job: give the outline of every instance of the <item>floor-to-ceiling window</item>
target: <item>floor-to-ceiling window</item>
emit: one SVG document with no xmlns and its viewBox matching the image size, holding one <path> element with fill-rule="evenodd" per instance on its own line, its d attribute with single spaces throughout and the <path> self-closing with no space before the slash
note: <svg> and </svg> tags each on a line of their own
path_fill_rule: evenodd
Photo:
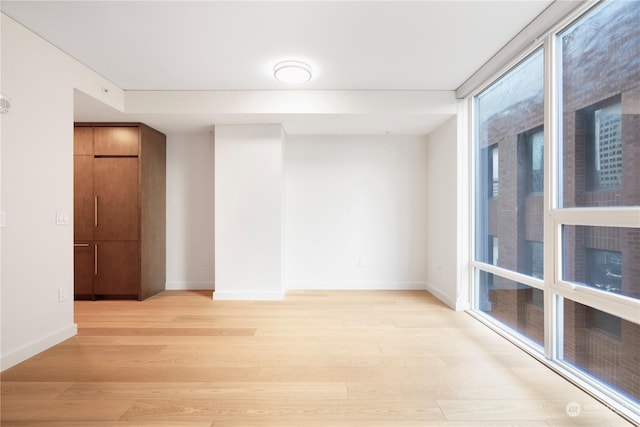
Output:
<svg viewBox="0 0 640 427">
<path fill-rule="evenodd" d="M 541 47 L 476 97 L 476 168 L 477 172 L 475 206 L 475 259 L 485 267 L 478 276 L 478 309 L 503 323 L 538 345 L 543 346 L 543 300 L 537 296 L 543 287 L 542 261 L 535 245 L 543 245 L 543 158 L 544 84 L 543 51 Z"/>
<path fill-rule="evenodd" d="M 517 340 L 542 355 L 578 381 L 610 399 L 625 413 L 640 416 L 640 2 L 610 0 L 581 11 L 581 15 L 538 42 L 524 58 L 473 96 L 474 223 L 474 310 L 487 320 L 507 330 Z"/>
</svg>

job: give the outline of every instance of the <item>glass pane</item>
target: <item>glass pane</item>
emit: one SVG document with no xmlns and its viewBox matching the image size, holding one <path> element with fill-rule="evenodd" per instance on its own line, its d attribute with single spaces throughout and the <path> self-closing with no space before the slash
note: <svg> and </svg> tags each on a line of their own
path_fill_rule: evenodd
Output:
<svg viewBox="0 0 640 427">
<path fill-rule="evenodd" d="M 522 284 L 485 272 L 480 272 L 480 290 L 478 309 L 486 313 L 527 338 L 540 345 L 544 346 L 544 303 L 542 290 Z"/>
<path fill-rule="evenodd" d="M 544 132 L 541 130 L 530 135 L 530 136 L 527 142 L 527 153 L 530 157 L 531 164 L 529 169 L 531 172 L 529 179 L 529 193 L 542 192 L 543 190 L 544 177 L 543 175 L 544 153 Z"/>
<path fill-rule="evenodd" d="M 494 198 L 498 197 L 499 183 L 499 168 L 498 170 L 499 162 L 499 153 L 497 145 L 493 145 L 490 149 L 491 153 L 491 180 L 492 184 L 491 193 L 491 197 Z"/>
<path fill-rule="evenodd" d="M 636 401 L 640 401 L 640 362 L 638 358 L 640 354 L 640 326 L 605 312 L 569 300 L 564 298 L 564 307 L 563 360 L 570 363 L 593 377 L 603 381 L 631 399 Z"/>
<path fill-rule="evenodd" d="M 535 278 L 543 279 L 543 269 L 544 247 L 542 242 L 527 241 L 528 247 L 528 258 L 529 264 L 526 273 L 530 275 Z"/>
<path fill-rule="evenodd" d="M 476 260 L 526 274 L 533 274 L 532 268 L 536 267 L 536 274 L 542 274 L 542 265 L 532 265 L 532 254 L 529 242 L 537 242 L 542 246 L 543 236 L 543 176 L 544 172 L 543 93 L 543 51 L 538 50 L 475 98 L 476 124 L 475 152 L 477 161 L 476 190 Z"/>
<path fill-rule="evenodd" d="M 594 127 L 593 144 L 590 144 L 589 168 L 593 173 L 590 180 L 589 185 L 591 189 L 604 189 L 607 187 L 620 187 L 622 183 L 622 129 L 621 104 L 615 101 L 613 104 L 594 111 Z"/>
<path fill-rule="evenodd" d="M 619 294 L 631 297 L 640 298 L 640 228 L 627 228 L 584 226 L 572 226 L 564 225 L 563 230 L 563 280 L 581 284 L 608 292 Z"/>
<path fill-rule="evenodd" d="M 637 162 L 640 157 L 640 94 L 640 8 L 636 2 L 611 1 L 594 8 L 590 13 L 559 35 L 559 45 L 562 88 L 561 104 L 562 117 L 562 188 L 559 194 L 561 207 L 620 206 L 640 205 L 640 169 Z"/>
</svg>

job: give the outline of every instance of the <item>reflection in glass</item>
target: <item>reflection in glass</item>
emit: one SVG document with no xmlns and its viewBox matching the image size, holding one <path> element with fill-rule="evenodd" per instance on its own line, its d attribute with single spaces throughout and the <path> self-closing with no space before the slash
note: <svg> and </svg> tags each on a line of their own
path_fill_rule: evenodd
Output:
<svg viewBox="0 0 640 427">
<path fill-rule="evenodd" d="M 558 36 L 559 58 L 559 73 L 561 80 L 560 114 L 561 122 L 561 167 L 560 207 L 640 206 L 640 171 L 638 167 L 640 156 L 640 134 L 638 101 L 640 97 L 640 9 L 637 1 L 608 1 L 600 4 Z"/>
<path fill-rule="evenodd" d="M 589 375 L 606 383 L 633 400 L 640 403 L 640 365 L 637 352 L 638 340 L 640 336 L 640 326 L 616 316 L 564 298 L 564 305 L 563 343 L 561 343 L 563 351 L 563 360 L 573 365 Z"/>
<path fill-rule="evenodd" d="M 480 304 L 479 309 L 507 326 L 522 335 L 541 346 L 544 342 L 544 310 L 543 291 L 538 289 L 481 271 L 480 278 L 480 293 L 479 298 Z"/>
<path fill-rule="evenodd" d="M 544 157 L 544 134 L 542 130 L 540 130 L 528 136 L 527 141 L 527 153 L 530 157 L 530 165 L 529 192 L 532 193 L 538 193 L 543 191 L 544 177 L 543 173 Z"/>
<path fill-rule="evenodd" d="M 477 162 L 476 189 L 476 260 L 525 274 L 531 274 L 531 255 L 527 241 L 543 242 L 543 199 L 542 195 L 544 178 L 543 87 L 543 50 L 539 49 L 475 98 L 475 108 L 477 114 L 475 148 Z M 536 274 L 542 274 L 542 267 L 536 269 Z"/>
<path fill-rule="evenodd" d="M 640 298 L 640 228 L 599 227 L 591 226 L 573 226 L 565 225 L 562 230 L 563 252 L 563 280 L 584 285 L 608 292 L 636 298 Z"/>
<path fill-rule="evenodd" d="M 587 150 L 589 161 L 588 169 L 590 170 L 590 187 L 594 189 L 609 187 L 619 187 L 622 183 L 622 121 L 621 104 L 618 102 L 615 104 L 595 110 L 593 114 L 593 135 L 587 140 Z"/>
</svg>

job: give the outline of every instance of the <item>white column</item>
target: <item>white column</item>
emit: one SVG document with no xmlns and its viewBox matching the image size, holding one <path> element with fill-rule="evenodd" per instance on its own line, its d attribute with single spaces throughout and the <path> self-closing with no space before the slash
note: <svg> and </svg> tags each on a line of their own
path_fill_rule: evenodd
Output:
<svg viewBox="0 0 640 427">
<path fill-rule="evenodd" d="M 214 299 L 221 300 L 238 299 L 251 300 L 282 299 L 284 294 L 282 283 L 283 173 L 283 153 L 284 133 L 281 125 L 218 125 L 215 129 L 215 288 Z"/>
</svg>

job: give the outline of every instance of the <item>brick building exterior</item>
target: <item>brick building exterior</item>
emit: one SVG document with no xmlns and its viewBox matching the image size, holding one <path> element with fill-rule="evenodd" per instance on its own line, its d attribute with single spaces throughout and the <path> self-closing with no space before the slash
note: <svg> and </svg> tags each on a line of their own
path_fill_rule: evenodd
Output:
<svg viewBox="0 0 640 427">
<path fill-rule="evenodd" d="M 633 2 L 621 2 L 608 6 L 602 13 L 588 18 L 562 39 L 563 85 L 563 207 L 640 206 L 640 4 Z M 640 326 L 621 319 L 612 317 L 580 304 L 565 300 L 564 315 L 565 342 L 564 347 L 564 359 L 580 366 L 640 401 Z M 589 272 L 593 267 L 593 252 L 620 255 L 620 271 L 609 275 L 621 274 L 620 281 L 609 291 L 640 299 L 640 228 L 590 227 L 566 227 L 564 236 L 566 259 L 576 261 L 565 266 L 564 277 L 577 282 L 589 282 Z M 593 136 L 593 116 L 596 110 L 619 104 L 621 112 L 619 146 L 613 150 L 603 147 L 597 155 L 601 164 L 600 176 L 606 166 L 610 166 L 605 177 L 594 176 L 592 159 L 588 154 L 590 140 Z"/>
<path fill-rule="evenodd" d="M 640 2 L 617 2 L 608 4 L 561 35 L 558 46 L 561 50 L 562 125 L 561 207 L 640 206 Z M 537 91 L 499 112 L 484 119 L 479 135 L 480 163 L 488 166 L 489 172 L 482 177 L 485 194 L 477 194 L 480 206 L 477 222 L 479 245 L 476 251 L 478 259 L 511 270 L 541 278 L 543 227 L 543 198 L 534 159 L 539 142 L 531 142 L 533 135 L 543 129 L 543 96 Z M 640 326 L 580 304 L 565 299 L 563 359 L 612 385 L 636 400 L 640 400 Z M 565 226 L 563 230 L 564 279 L 640 299 L 640 228 L 631 228 Z M 481 309 L 543 346 L 543 304 L 540 290 L 484 273 L 481 277 L 481 292 L 488 301 Z M 492 160 L 498 160 L 498 183 L 491 182 Z M 503 104 L 514 100 L 502 99 Z"/>
<path fill-rule="evenodd" d="M 543 81 L 543 54 L 539 51 L 530 56 L 518 71 L 504 77 L 496 88 L 486 97 L 481 99 L 479 108 L 488 113 L 481 122 L 479 137 L 479 161 L 490 169 L 483 175 L 481 187 L 487 190 L 476 197 L 481 207 L 476 215 L 476 226 L 479 246 L 475 249 L 478 260 L 514 271 L 542 278 L 543 206 L 542 181 L 533 189 L 532 152 L 529 142 L 530 136 L 543 131 L 544 106 Z M 507 325 L 523 334 L 542 346 L 544 342 L 544 316 L 542 291 L 490 274 L 481 274 L 481 299 L 486 299 L 486 303 L 480 308 Z M 535 243 L 539 245 L 538 266 L 534 265 L 532 247 Z M 497 167 L 497 182 L 492 176 Z M 511 102 L 508 108 L 504 108 L 505 102 Z"/>
</svg>

